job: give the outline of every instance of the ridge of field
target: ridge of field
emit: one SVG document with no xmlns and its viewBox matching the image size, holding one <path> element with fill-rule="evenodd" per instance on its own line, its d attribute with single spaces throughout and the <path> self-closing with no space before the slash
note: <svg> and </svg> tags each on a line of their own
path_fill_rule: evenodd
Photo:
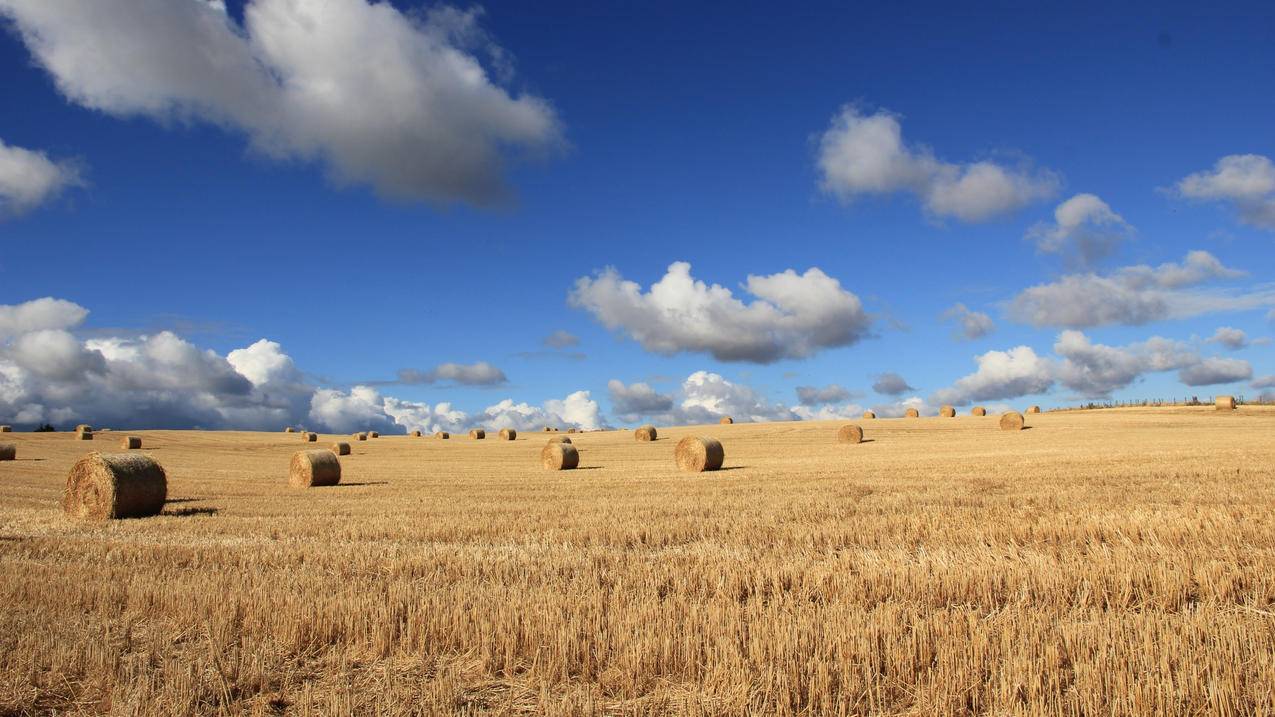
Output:
<svg viewBox="0 0 1275 717">
<path fill-rule="evenodd" d="M 169 503 L 159 517 L 103 523 L 71 522 L 57 505 L 69 466 L 87 451 L 118 451 L 119 432 L 77 442 L 70 434 L 4 434 L 19 456 L 0 469 L 0 714 L 724 714 L 1018 715 L 1275 714 L 1275 406 L 1219 412 L 1210 407 L 1112 409 L 1027 415 L 1028 431 L 1000 432 L 996 416 L 660 427 L 658 442 L 638 443 L 630 430 L 574 434 L 581 468 L 558 473 L 540 469 L 541 432 L 520 433 L 515 441 L 389 437 L 352 442 L 339 487 L 297 490 L 286 483 L 290 455 L 349 438 L 322 434 L 317 445 L 283 432 L 130 431 L 169 472 Z M 725 445 L 724 471 L 685 475 L 673 465 L 673 446 L 683 435 L 713 435 Z M 838 444 L 834 431 L 848 421 L 864 427 L 866 443 Z"/>
</svg>

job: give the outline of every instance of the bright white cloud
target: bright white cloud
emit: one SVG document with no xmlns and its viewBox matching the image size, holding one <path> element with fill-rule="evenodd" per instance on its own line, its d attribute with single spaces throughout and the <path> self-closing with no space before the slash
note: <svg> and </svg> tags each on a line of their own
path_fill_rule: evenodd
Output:
<svg viewBox="0 0 1275 717">
<path fill-rule="evenodd" d="M 1264 229 L 1275 230 L 1275 163 L 1265 156 L 1253 154 L 1225 156 L 1218 160 L 1212 169 L 1194 173 L 1180 180 L 1174 188 L 1181 197 L 1198 200 L 1224 202 L 1231 205 L 1244 223 Z"/>
<path fill-rule="evenodd" d="M 856 295 L 842 288 L 840 282 L 814 267 L 799 275 L 793 270 L 766 276 L 749 275 L 743 288 L 757 299 L 748 304 L 735 297 L 730 289 L 693 279 L 689 263 L 677 262 L 646 292 L 635 282 L 625 280 L 611 267 L 594 277 L 579 278 L 569 296 L 570 305 L 587 310 L 609 329 L 624 331 L 649 351 L 667 355 L 683 352 L 705 352 L 720 360 L 768 363 L 787 358 L 806 358 L 821 350 L 854 344 L 866 336 L 872 322 Z"/>
<path fill-rule="evenodd" d="M 50 297 L 46 297 L 14 305 L 0 305 L 0 341 L 18 334 L 47 329 L 71 329 L 81 324 L 88 314 L 88 310 L 72 302 Z"/>
<path fill-rule="evenodd" d="M 959 379 L 950 387 L 935 392 L 934 401 L 941 404 L 965 405 L 971 402 L 1008 399 L 1047 392 L 1054 384 L 1054 365 L 1049 359 L 1038 356 L 1034 350 L 1027 346 L 1019 346 L 1007 351 L 989 351 L 976 358 L 978 369 L 973 373 Z"/>
<path fill-rule="evenodd" d="M 67 162 L 55 162 L 42 153 L 6 144 L 0 139 L 0 219 L 26 212 L 55 197 L 66 188 L 80 184 L 79 170 L 72 164 Z"/>
<path fill-rule="evenodd" d="M 227 356 L 227 361 L 237 372 L 250 380 L 254 386 L 262 386 L 272 383 L 299 381 L 299 375 L 291 358 L 283 352 L 280 344 L 266 339 L 261 339 L 248 347 L 231 351 Z"/>
<path fill-rule="evenodd" d="M 248 0 L 242 27 L 236 25 L 220 2 L 157 0 L 0 0 L 0 14 L 9 15 L 35 59 L 52 75 L 60 91 L 73 102 L 120 117 L 143 116 L 163 122 L 201 120 L 245 132 L 257 150 L 279 159 L 299 158 L 321 162 L 336 184 L 368 184 L 385 196 L 439 202 L 463 201 L 483 206 L 501 201 L 509 194 L 504 180 L 507 149 L 542 152 L 562 142 L 557 116 L 543 99 L 512 94 L 494 81 L 488 68 L 507 76 L 509 59 L 478 26 L 479 12 L 440 7 L 427 13 L 403 14 L 390 3 L 361 0 Z"/>
<path fill-rule="evenodd" d="M 971 310 L 963 303 L 957 303 L 945 311 L 941 317 L 946 321 L 952 321 L 957 325 L 958 329 L 956 336 L 967 340 L 974 340 L 983 337 L 995 331 L 995 324 L 989 315 L 985 313 Z"/>
<path fill-rule="evenodd" d="M 822 189 L 848 203 L 863 195 L 911 192 L 920 198 L 927 212 L 936 217 L 953 217 L 966 222 L 980 222 L 1015 211 L 1030 203 L 1050 197 L 1057 192 L 1059 181 L 1055 174 L 1024 166 L 1010 167 L 988 161 L 959 164 L 939 160 L 927 147 L 909 145 L 904 141 L 898 116 L 884 111 L 866 116 L 853 106 L 846 106 L 834 119 L 821 139 L 818 161 Z"/>
<path fill-rule="evenodd" d="M 1065 255 L 1073 263 L 1082 267 L 1091 267 L 1115 253 L 1121 243 L 1132 234 L 1132 227 L 1104 201 L 1094 194 L 1082 193 L 1074 196 L 1055 207 L 1054 223 L 1038 223 L 1028 230 L 1027 238 L 1034 242 L 1039 252 Z"/>
<path fill-rule="evenodd" d="M 899 400 L 893 402 L 874 405 L 872 409 L 879 418 L 896 418 L 904 416 L 908 408 L 916 409 L 921 416 L 928 416 L 937 415 L 938 408 L 919 396 L 913 396 L 908 398 Z"/>
</svg>

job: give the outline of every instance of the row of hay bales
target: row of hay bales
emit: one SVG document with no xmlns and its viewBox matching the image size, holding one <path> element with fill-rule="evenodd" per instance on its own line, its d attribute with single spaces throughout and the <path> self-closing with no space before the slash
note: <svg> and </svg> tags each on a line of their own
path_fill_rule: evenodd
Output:
<svg viewBox="0 0 1275 717">
<path fill-rule="evenodd" d="M 956 417 L 957 413 L 956 409 L 950 405 L 945 405 L 940 407 L 938 415 L 941 417 Z M 981 406 L 975 406 L 970 411 L 970 416 L 983 417 L 987 415 L 987 411 L 985 407 Z M 915 408 L 906 408 L 904 415 L 905 418 L 919 418 L 920 414 L 919 410 Z M 862 419 L 877 419 L 876 413 L 870 409 L 862 413 Z M 1025 411 L 1030 414 L 1039 414 L 1041 411 L 1040 406 L 1032 405 Z"/>
</svg>

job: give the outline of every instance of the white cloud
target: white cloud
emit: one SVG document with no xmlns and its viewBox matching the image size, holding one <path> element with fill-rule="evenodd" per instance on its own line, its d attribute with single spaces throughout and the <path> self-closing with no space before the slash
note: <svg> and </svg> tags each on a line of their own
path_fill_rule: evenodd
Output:
<svg viewBox="0 0 1275 717">
<path fill-rule="evenodd" d="M 1017 321 L 1034 325 L 1082 328 L 1109 325 L 1139 325 L 1170 318 L 1184 318 L 1215 312 L 1247 310 L 1275 304 L 1275 289 L 1263 287 L 1239 292 L 1191 288 L 1212 281 L 1244 277 L 1244 272 L 1226 267 L 1214 256 L 1204 251 L 1191 251 L 1181 264 L 1167 263 L 1154 267 L 1143 265 L 1125 267 L 1105 276 L 1092 273 L 1067 275 L 1055 282 L 1029 287 L 1013 298 L 1007 306 L 1009 316 Z"/>
<path fill-rule="evenodd" d="M 1218 327 L 1212 337 L 1206 340 L 1210 343 L 1217 343 L 1231 350 L 1238 350 L 1246 347 L 1249 343 L 1247 335 L 1243 330 L 1232 327 Z"/>
<path fill-rule="evenodd" d="M 1266 375 L 1253 380 L 1250 384 L 1251 388 L 1259 390 L 1264 389 L 1271 389 L 1275 388 L 1275 375 Z"/>
<path fill-rule="evenodd" d="M 872 389 L 878 394 L 896 396 L 915 390 L 902 376 L 897 373 L 891 372 L 885 372 L 877 376 L 872 385 Z"/>
<path fill-rule="evenodd" d="M 483 386 L 491 386 L 507 383 L 507 378 L 503 371 L 487 362 L 479 362 L 468 365 L 448 362 L 439 365 L 427 371 L 421 371 L 414 369 L 404 369 L 399 371 L 398 382 L 407 385 L 428 384 L 445 381 L 460 385 Z"/>
<path fill-rule="evenodd" d="M 971 310 L 962 303 L 957 303 L 945 311 L 942 316 L 943 320 L 955 321 L 959 329 L 956 336 L 967 340 L 974 340 L 983 337 L 995 331 L 995 324 L 989 315 L 985 313 Z"/>
<path fill-rule="evenodd" d="M 674 399 L 671 394 L 661 394 L 648 384 L 643 382 L 637 382 L 626 386 L 623 382 L 617 379 L 613 379 L 608 382 L 608 390 L 612 411 L 619 419 L 628 422 L 635 422 L 642 416 L 667 414 L 673 409 Z"/>
<path fill-rule="evenodd" d="M 1247 361 L 1239 359 L 1216 357 L 1210 357 L 1202 360 L 1198 363 L 1181 369 L 1178 374 L 1180 381 L 1188 386 L 1204 386 L 1246 381 L 1252 378 L 1253 374 L 1251 364 Z"/>
<path fill-rule="evenodd" d="M 978 369 L 973 373 L 959 379 L 950 387 L 936 391 L 933 400 L 942 404 L 964 405 L 974 401 L 999 400 L 1044 393 L 1051 389 L 1054 383 L 1054 365 L 1049 359 L 1038 356 L 1033 349 L 1027 346 L 1019 346 L 1007 351 L 989 351 L 976 358 Z"/>
<path fill-rule="evenodd" d="M 227 361 L 237 372 L 250 380 L 254 386 L 262 386 L 272 383 L 299 381 L 299 374 L 291 358 L 283 352 L 280 344 L 266 339 L 261 339 L 248 347 L 231 351 L 227 356 Z"/>
<path fill-rule="evenodd" d="M 385 196 L 441 202 L 461 201 L 482 205 L 500 202 L 508 193 L 504 177 L 508 150 L 543 151 L 561 144 L 558 118 L 545 101 L 530 95 L 513 95 L 494 81 L 479 55 L 499 74 L 508 74 L 509 60 L 478 26 L 479 11 L 463 12 L 445 6 L 423 14 L 403 14 L 390 3 L 361 0 L 248 0 L 242 28 L 229 17 L 222 3 L 164 0 L 0 0 L 0 12 L 11 17 L 33 56 L 52 75 L 60 91 L 73 102 L 119 117 L 145 116 L 161 122 L 202 120 L 246 133 L 256 149 L 269 156 L 320 161 L 337 184 L 368 184 Z"/>
<path fill-rule="evenodd" d="M 769 401 L 748 386 L 731 382 L 718 374 L 706 371 L 696 371 L 681 384 L 682 398 L 677 410 L 686 423 L 709 423 L 728 415 L 740 422 L 753 422 L 794 420 L 795 416 L 790 408 Z"/>
<path fill-rule="evenodd" d="M 1184 344 L 1157 337 L 1125 347 L 1115 347 L 1093 343 L 1080 331 L 1064 331 L 1059 336 L 1053 349 L 1063 360 L 1058 367 L 1058 377 L 1063 386 L 1085 398 L 1101 398 L 1132 384 L 1148 372 L 1174 370 L 1197 363 L 1200 359 L 1197 354 Z"/>
<path fill-rule="evenodd" d="M 555 349 L 560 349 L 578 346 L 580 342 L 579 338 L 569 332 L 559 329 L 544 338 L 542 342 L 544 346 Z"/>
<path fill-rule="evenodd" d="M 78 169 L 72 163 L 52 161 L 43 153 L 5 144 L 0 139 L 0 219 L 26 212 L 55 197 L 66 188 L 77 185 L 81 182 Z"/>
<path fill-rule="evenodd" d="M 70 329 L 81 324 L 88 314 L 88 310 L 72 302 L 50 297 L 46 297 L 14 305 L 0 305 L 0 342 L 8 337 L 23 333 L 47 329 Z"/>
<path fill-rule="evenodd" d="M 1233 206 L 1242 222 L 1259 228 L 1275 230 L 1275 163 L 1265 156 L 1253 154 L 1225 156 L 1218 160 L 1212 169 L 1191 174 L 1178 182 L 1175 188 L 1179 195 L 1189 199 L 1226 202 Z"/>
<path fill-rule="evenodd" d="M 888 403 L 874 405 L 872 409 L 879 418 L 895 418 L 904 416 L 908 408 L 916 409 L 921 416 L 931 416 L 937 414 L 937 408 L 919 396 L 915 396 Z"/>
<path fill-rule="evenodd" d="M 838 384 L 829 384 L 823 387 L 807 386 L 798 386 L 795 390 L 798 399 L 798 403 L 804 406 L 817 406 L 846 401 L 854 397 L 854 393 L 848 389 Z"/>
<path fill-rule="evenodd" d="M 503 428 L 513 428 L 519 431 L 535 431 L 546 425 L 562 427 L 574 427 L 589 430 L 608 427 L 596 402 L 592 400 L 589 391 L 577 391 L 560 400 L 548 400 L 541 406 L 505 399 L 472 414 L 454 408 L 446 401 L 432 407 L 428 404 L 405 401 L 390 397 L 383 399 L 381 409 L 403 430 L 464 432 L 472 428 L 483 428 L 494 431 Z"/>
<path fill-rule="evenodd" d="M 768 363 L 787 358 L 806 358 L 821 350 L 856 343 L 867 335 L 871 322 L 858 297 L 816 267 L 799 274 L 792 270 L 766 276 L 749 275 L 743 288 L 757 299 L 746 304 L 725 287 L 694 280 L 689 263 L 677 262 L 669 266 L 667 273 L 645 293 L 637 283 L 625 280 L 611 267 L 596 276 L 579 278 L 569 296 L 570 305 L 590 311 L 605 327 L 626 332 L 649 351 L 667 355 L 683 352 L 706 352 L 723 361 L 744 361 Z"/>
<path fill-rule="evenodd" d="M 1074 196 L 1057 206 L 1054 213 L 1055 219 L 1053 223 L 1039 223 L 1028 229 L 1027 238 L 1033 241 L 1040 252 L 1066 255 L 1072 263 L 1082 267 L 1091 267 L 1114 253 L 1122 242 L 1132 234 L 1132 227 L 1100 198 L 1093 194 L 1083 193 Z"/>
<path fill-rule="evenodd" d="M 385 410 L 385 401 L 376 389 L 368 386 L 354 386 L 348 393 L 333 389 L 319 389 L 313 395 L 308 417 L 321 427 L 336 433 L 349 433 L 357 431 L 370 430 L 387 433 L 398 427 L 395 421 Z"/>
<path fill-rule="evenodd" d="M 865 116 L 854 106 L 845 106 L 821 138 L 818 162 L 823 190 L 849 203 L 861 195 L 912 192 L 920 198 L 927 212 L 938 217 L 953 217 L 968 222 L 978 222 L 1015 211 L 1030 203 L 1053 196 L 1060 184 L 1056 174 L 1023 166 L 1014 168 L 988 161 L 954 164 L 937 159 L 928 148 L 909 145 L 904 141 L 898 116 L 885 111 Z"/>
</svg>

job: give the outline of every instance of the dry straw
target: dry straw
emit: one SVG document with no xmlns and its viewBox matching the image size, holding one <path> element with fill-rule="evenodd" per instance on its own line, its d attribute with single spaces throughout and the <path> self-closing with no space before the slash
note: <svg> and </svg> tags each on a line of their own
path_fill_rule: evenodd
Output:
<svg viewBox="0 0 1275 717">
<path fill-rule="evenodd" d="M 1028 408 L 1027 413 L 1032 414 L 1037 414 L 1041 413 L 1041 408 L 1037 405 L 1033 405 Z"/>
<path fill-rule="evenodd" d="M 635 440 L 641 442 L 647 442 L 656 441 L 658 433 L 655 426 L 648 424 L 640 427 L 635 430 Z"/>
<path fill-rule="evenodd" d="M 338 442 L 331 445 L 330 450 L 336 455 L 341 456 L 350 454 L 351 450 L 350 444 L 347 442 Z"/>
<path fill-rule="evenodd" d="M 12 443 L 0 443 L 0 461 L 11 461 L 16 460 L 16 444 Z"/>
<path fill-rule="evenodd" d="M 999 423 L 1001 430 L 1012 431 L 1018 431 L 1024 429 L 1024 417 L 1019 413 L 1015 411 L 1007 411 L 1000 416 Z"/>
<path fill-rule="evenodd" d="M 308 432 L 303 435 L 305 442 L 317 442 L 318 435 L 312 432 Z"/>
<path fill-rule="evenodd" d="M 725 416 L 720 419 L 719 424 L 724 425 L 733 424 L 733 418 L 729 416 Z"/>
<path fill-rule="evenodd" d="M 986 409 L 981 406 L 977 406 L 971 409 L 971 415 L 976 416 L 986 416 Z"/>
<path fill-rule="evenodd" d="M 289 482 L 291 486 L 301 488 L 305 487 L 337 485 L 340 481 L 341 475 L 341 468 L 340 463 L 335 454 L 329 450 L 308 450 L 295 452 L 291 460 L 289 475 Z"/>
<path fill-rule="evenodd" d="M 358 433 L 354 433 L 351 437 L 359 441 L 367 441 L 367 434 L 360 432 Z"/>
<path fill-rule="evenodd" d="M 485 439 L 486 435 L 485 430 L 481 429 L 472 429 L 469 433 L 469 438 L 477 440 Z"/>
<path fill-rule="evenodd" d="M 863 442 L 863 431 L 861 427 L 851 424 L 841 426 L 837 432 L 837 442 L 857 444 Z"/>
<path fill-rule="evenodd" d="M 939 415 L 942 417 L 946 417 L 950 418 L 956 416 L 955 408 L 949 405 L 945 405 L 940 408 Z"/>
<path fill-rule="evenodd" d="M 548 439 L 548 443 L 562 443 L 571 444 L 572 442 L 571 438 L 564 436 L 555 436 Z"/>
<path fill-rule="evenodd" d="M 1217 396 L 1215 402 L 1215 406 L 1216 410 L 1232 410 L 1236 409 L 1236 400 L 1231 396 Z"/>
<path fill-rule="evenodd" d="M 876 415 L 874 411 L 869 410 L 862 413 L 862 418 L 867 419 L 875 419 Z"/>
<path fill-rule="evenodd" d="M 918 409 L 914 408 L 907 408 L 904 415 L 908 418 L 919 418 L 919 413 Z"/>
<path fill-rule="evenodd" d="M 437 440 L 446 440 L 450 438 L 450 434 L 444 431 L 440 431 L 433 434 L 433 438 Z"/>
<path fill-rule="evenodd" d="M 418 438 L 423 436 L 423 432 L 418 429 L 417 430 L 413 430 L 408 434 L 412 437 Z"/>
<path fill-rule="evenodd" d="M 517 433 L 515 429 L 509 428 L 502 428 L 499 433 L 499 437 L 503 440 L 507 440 L 512 441 L 516 439 Z"/>
<path fill-rule="evenodd" d="M 571 443 L 550 442 L 544 446 L 541 452 L 541 461 L 544 468 L 550 470 L 568 470 L 575 469 L 579 462 L 579 455 L 577 450 Z"/>
<path fill-rule="evenodd" d="M 714 471 L 720 469 L 724 460 L 724 450 L 720 442 L 713 438 L 688 436 L 678 443 L 675 450 L 675 461 L 680 470 L 692 472 Z"/>
<path fill-rule="evenodd" d="M 101 519 L 129 518 L 156 515 L 163 509 L 167 492 L 167 480 L 165 470 L 149 456 L 141 454 L 103 454 L 95 452 L 81 458 L 70 470 L 62 503 L 65 513 L 76 518 Z"/>
<path fill-rule="evenodd" d="M 140 449 L 142 446 L 142 439 L 137 436 L 125 436 L 121 442 L 121 448 L 128 450 Z"/>
</svg>

